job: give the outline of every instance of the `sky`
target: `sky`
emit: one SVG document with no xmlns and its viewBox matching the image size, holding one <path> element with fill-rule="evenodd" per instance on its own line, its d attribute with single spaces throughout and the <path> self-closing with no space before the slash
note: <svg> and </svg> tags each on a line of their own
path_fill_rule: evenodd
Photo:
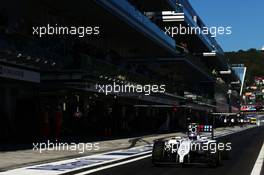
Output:
<svg viewBox="0 0 264 175">
<path fill-rule="evenodd" d="M 221 26 L 225 27 L 232 26 L 232 35 L 223 35 L 216 37 L 216 39 L 222 48 L 226 51 L 236 51 L 241 49 L 246 50 L 250 48 L 254 48 L 259 49 L 264 45 L 264 0 L 189 0 L 195 10 L 202 19 L 208 28 L 213 26 L 217 27 Z"/>
</svg>

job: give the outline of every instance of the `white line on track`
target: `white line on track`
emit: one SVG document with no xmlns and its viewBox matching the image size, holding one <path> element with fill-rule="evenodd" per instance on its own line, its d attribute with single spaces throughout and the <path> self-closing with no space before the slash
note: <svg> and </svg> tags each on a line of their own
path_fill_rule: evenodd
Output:
<svg viewBox="0 0 264 175">
<path fill-rule="evenodd" d="M 251 173 L 251 175 L 261 175 L 261 170 L 263 165 L 264 157 L 264 142 L 263 144 L 257 159 Z"/>
<path fill-rule="evenodd" d="M 133 159 L 135 155 L 136 156 L 143 156 L 147 154 L 149 154 L 153 151 L 148 147 L 151 145 L 144 145 L 146 146 L 142 146 L 131 148 L 127 150 L 120 150 L 102 153 L 103 154 L 96 154 L 94 155 L 77 158 L 65 160 L 43 164 L 20 168 L 1 173 L 0 171 L 0 174 L 11 175 L 44 175 L 42 174 L 49 175 L 58 175 L 66 173 L 68 173 L 86 168 L 91 168 L 95 166 L 100 166 L 109 163 L 113 163 L 113 164 L 117 161 L 126 161 L 122 159 L 130 158 Z M 140 152 L 136 154 L 131 156 L 132 155 L 123 155 L 121 154 L 124 153 L 135 153 L 137 152 L 135 151 Z M 109 160 L 105 160 L 97 162 L 96 159 L 101 159 L 104 158 L 112 158 Z M 115 154 L 115 153 L 120 154 L 122 155 L 111 155 L 111 154 Z M 85 163 L 84 164 L 80 166 L 76 166 L 82 164 L 81 162 Z M 88 162 L 91 161 L 90 163 Z"/>
<path fill-rule="evenodd" d="M 93 173 L 99 171 L 107 169 L 118 166 L 126 164 L 137 161 L 150 157 L 151 157 L 151 154 L 150 154 L 148 155 L 147 155 L 133 159 L 132 159 L 125 161 L 109 165 L 102 167 L 101 167 L 94 169 L 86 171 L 81 173 L 75 174 L 76 175 L 84 175 Z"/>
</svg>

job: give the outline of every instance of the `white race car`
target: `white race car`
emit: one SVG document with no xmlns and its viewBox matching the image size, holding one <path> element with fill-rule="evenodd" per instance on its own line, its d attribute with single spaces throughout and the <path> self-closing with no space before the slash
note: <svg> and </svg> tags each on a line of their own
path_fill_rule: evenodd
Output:
<svg viewBox="0 0 264 175">
<path fill-rule="evenodd" d="M 154 165 L 165 165 L 198 164 L 207 164 L 211 166 L 217 166 L 222 164 L 222 159 L 221 152 L 218 148 L 218 141 L 213 138 L 213 127 L 210 125 L 206 125 L 190 124 L 188 128 L 188 135 L 185 137 L 178 137 L 172 138 L 168 140 L 159 140 L 154 142 L 152 154 L 152 161 Z"/>
</svg>

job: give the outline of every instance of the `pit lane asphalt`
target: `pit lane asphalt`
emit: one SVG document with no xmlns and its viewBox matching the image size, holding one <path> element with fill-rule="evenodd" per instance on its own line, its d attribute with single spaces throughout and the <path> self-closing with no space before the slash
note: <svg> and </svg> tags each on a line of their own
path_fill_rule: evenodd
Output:
<svg viewBox="0 0 264 175">
<path fill-rule="evenodd" d="M 263 143 L 264 139 L 264 126 L 259 127 L 251 129 L 222 138 L 229 141 L 232 143 L 232 150 L 230 154 L 230 159 L 224 161 L 222 166 L 215 168 L 210 168 L 206 166 L 187 166 L 183 168 L 175 166 L 170 166 L 154 167 L 151 162 L 151 157 L 134 162 L 119 166 L 99 171 L 91 174 L 94 175 L 176 175 L 213 175 L 250 175 Z M 261 174 L 264 174 L 263 170 Z"/>
</svg>

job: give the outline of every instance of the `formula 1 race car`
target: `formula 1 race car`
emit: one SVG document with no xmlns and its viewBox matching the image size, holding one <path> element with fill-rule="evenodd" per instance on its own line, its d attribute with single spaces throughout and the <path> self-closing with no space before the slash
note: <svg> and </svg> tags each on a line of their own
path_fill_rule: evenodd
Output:
<svg viewBox="0 0 264 175">
<path fill-rule="evenodd" d="M 215 167 L 222 164 L 222 160 L 221 151 L 217 150 L 218 145 L 218 141 L 213 138 L 214 133 L 212 125 L 206 125 L 190 124 L 188 127 L 188 133 L 187 137 L 178 137 L 172 138 L 168 140 L 159 140 L 154 142 L 152 154 L 152 161 L 154 165 L 174 165 L 195 164 L 206 164 Z M 210 138 L 208 138 L 208 134 Z"/>
</svg>

